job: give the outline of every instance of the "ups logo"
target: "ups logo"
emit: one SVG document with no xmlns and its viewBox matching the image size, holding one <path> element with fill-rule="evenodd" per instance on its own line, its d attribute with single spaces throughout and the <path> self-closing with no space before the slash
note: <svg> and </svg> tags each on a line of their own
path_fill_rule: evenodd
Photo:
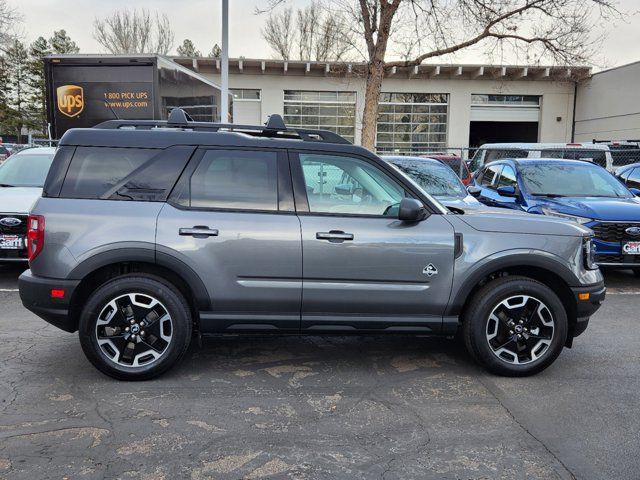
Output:
<svg viewBox="0 0 640 480">
<path fill-rule="evenodd" d="M 83 88 L 75 85 L 65 85 L 57 88 L 57 105 L 60 112 L 65 115 L 72 118 L 80 114 L 84 108 L 84 103 Z"/>
</svg>

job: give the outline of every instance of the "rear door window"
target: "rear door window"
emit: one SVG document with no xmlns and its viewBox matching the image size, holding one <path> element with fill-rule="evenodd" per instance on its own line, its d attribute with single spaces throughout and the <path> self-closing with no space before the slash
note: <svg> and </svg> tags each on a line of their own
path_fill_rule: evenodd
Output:
<svg viewBox="0 0 640 480">
<path fill-rule="evenodd" d="M 216 150 L 207 150 L 189 180 L 188 187 L 180 195 L 178 201 L 180 205 L 195 208 L 270 211 L 278 211 L 278 153 L 270 151 Z"/>
</svg>

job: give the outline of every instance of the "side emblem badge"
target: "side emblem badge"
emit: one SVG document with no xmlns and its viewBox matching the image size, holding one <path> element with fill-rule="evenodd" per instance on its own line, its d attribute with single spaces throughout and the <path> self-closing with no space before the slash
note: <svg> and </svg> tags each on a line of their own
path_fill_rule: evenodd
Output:
<svg viewBox="0 0 640 480">
<path fill-rule="evenodd" d="M 424 267 L 424 268 L 422 273 L 428 276 L 429 277 L 431 277 L 438 274 L 438 271 L 436 267 L 431 263 Z"/>
</svg>

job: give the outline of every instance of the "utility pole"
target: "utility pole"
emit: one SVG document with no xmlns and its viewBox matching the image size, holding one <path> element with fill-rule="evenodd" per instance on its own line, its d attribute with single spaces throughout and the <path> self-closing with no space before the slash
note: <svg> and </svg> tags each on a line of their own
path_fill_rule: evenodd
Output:
<svg viewBox="0 0 640 480">
<path fill-rule="evenodd" d="M 220 114 L 222 123 L 228 123 L 229 101 L 229 87 L 228 83 L 229 69 L 228 35 L 229 21 L 229 4 L 228 0 L 222 0 L 222 40 L 221 79 L 221 92 L 222 96 L 221 101 L 221 109 Z"/>
</svg>

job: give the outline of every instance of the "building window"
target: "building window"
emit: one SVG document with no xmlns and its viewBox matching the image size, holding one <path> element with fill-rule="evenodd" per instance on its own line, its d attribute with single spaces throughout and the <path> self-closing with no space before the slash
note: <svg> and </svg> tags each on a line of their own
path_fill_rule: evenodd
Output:
<svg viewBox="0 0 640 480">
<path fill-rule="evenodd" d="M 404 154 L 437 152 L 444 151 L 447 145 L 448 94 L 391 93 L 381 93 L 378 110 L 376 149 L 382 153 L 400 153 Z"/>
<path fill-rule="evenodd" d="M 291 127 L 327 130 L 337 133 L 353 143 L 355 135 L 355 112 L 356 96 L 355 92 L 331 92 L 309 91 L 298 91 L 284 90 L 284 119 L 286 124 Z"/>
<path fill-rule="evenodd" d="M 475 105 L 515 106 L 523 106 L 527 107 L 534 106 L 539 106 L 540 102 L 540 96 L 522 95 L 504 95 L 482 94 L 472 94 L 471 99 L 471 103 Z"/>
<path fill-rule="evenodd" d="M 261 101 L 261 90 L 257 89 L 230 89 L 230 92 L 233 96 L 234 101 Z"/>
</svg>

